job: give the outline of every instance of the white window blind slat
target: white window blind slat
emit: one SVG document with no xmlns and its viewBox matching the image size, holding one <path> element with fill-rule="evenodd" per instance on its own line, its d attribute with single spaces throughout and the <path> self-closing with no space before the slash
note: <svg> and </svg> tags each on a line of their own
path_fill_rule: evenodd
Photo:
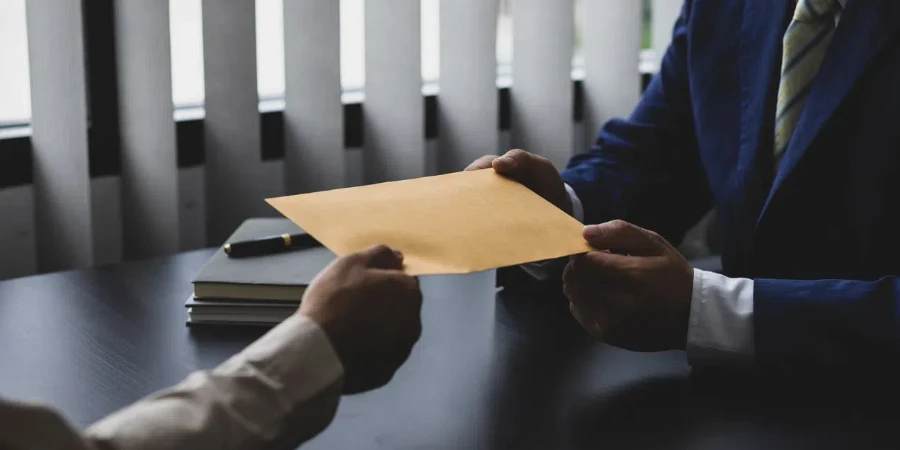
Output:
<svg viewBox="0 0 900 450">
<path fill-rule="evenodd" d="M 336 0 L 315 0 L 293 1 L 289 0 L 284 2 L 285 71 L 285 105 L 284 116 L 286 179 L 288 193 L 293 194 L 339 188 L 345 185 L 345 170 L 343 142 L 343 112 L 341 100 L 340 2 Z"/>
<path fill-rule="evenodd" d="M 599 130 L 610 119 L 617 117 L 627 117 L 636 105 L 641 95 L 641 83 L 639 70 L 640 52 L 642 44 L 642 1 L 602 0 L 584 0 L 584 13 L 582 17 L 583 51 L 585 60 L 584 99 L 584 118 L 586 142 L 593 143 Z"/>
<path fill-rule="evenodd" d="M 84 40 L 81 1 L 60 2 L 56 0 L 27 0 L 26 5 L 27 32 L 29 51 L 32 115 L 32 137 L 35 207 L 37 227 L 38 270 L 43 272 L 92 266 L 94 259 L 88 152 Z"/>
<path fill-rule="evenodd" d="M 202 6 L 204 71 L 205 75 L 205 111 L 204 128 L 206 176 L 207 237 L 211 243 L 221 244 L 246 218 L 263 213 L 269 209 L 264 201 L 264 184 L 260 181 L 261 167 L 260 117 L 258 107 L 255 17 L 255 2 L 251 0 L 203 0 Z"/>
<path fill-rule="evenodd" d="M 169 1 L 117 0 L 115 7 L 116 56 L 118 69 L 118 88 L 122 165 L 122 212 L 124 252 L 128 259 L 142 258 L 173 253 L 179 249 L 179 202 L 176 137 L 173 115 L 169 21 Z"/>
<path fill-rule="evenodd" d="M 422 95 L 421 58 L 421 0 L 365 0 L 365 68 L 364 137 L 365 141 L 364 158 L 365 182 L 371 183 L 422 177 L 425 173 L 424 128 L 424 103 Z"/>
<path fill-rule="evenodd" d="M 513 54 L 513 85 L 511 90 L 513 138 L 513 146 L 547 157 L 559 169 L 563 168 L 573 153 L 573 90 L 571 77 L 574 36 L 574 9 L 572 1 L 547 0 L 515 0 L 512 7 L 514 43 Z"/>
<path fill-rule="evenodd" d="M 444 172 L 460 171 L 481 155 L 498 153 L 498 124 L 496 36 L 497 30 L 498 0 L 445 0 L 440 2 L 440 16 L 441 28 L 440 47 L 441 69 L 439 103 L 440 119 L 440 132 L 439 171 Z"/>
</svg>

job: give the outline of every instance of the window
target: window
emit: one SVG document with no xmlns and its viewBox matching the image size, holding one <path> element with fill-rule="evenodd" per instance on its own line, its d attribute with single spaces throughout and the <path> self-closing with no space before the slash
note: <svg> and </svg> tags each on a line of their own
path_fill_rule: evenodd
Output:
<svg viewBox="0 0 900 450">
<path fill-rule="evenodd" d="M 364 0 L 340 0 L 341 42 L 341 71 L 342 85 L 345 90 L 355 90 L 362 89 L 364 82 L 364 66 L 365 62 L 364 53 L 365 49 L 364 28 Z"/>
<path fill-rule="evenodd" d="M 173 100 L 176 107 L 197 106 L 203 103 L 205 95 L 202 35 L 202 17 L 201 0 L 169 0 L 170 14 L 170 32 Z"/>
<path fill-rule="evenodd" d="M 642 49 L 646 50 L 652 48 L 652 25 L 651 4 L 651 0 L 642 0 L 642 24 L 643 28 L 642 33 Z"/>
<path fill-rule="evenodd" d="M 196 106 L 203 103 L 204 93 L 202 27 L 202 0 L 170 0 L 172 57 L 173 99 L 176 107 Z M 282 98 L 285 89 L 284 58 L 283 0 L 256 0 L 257 64 L 258 92 L 261 99 Z M 339 0 L 341 20 L 341 80 L 344 90 L 357 90 L 363 87 L 365 78 L 364 59 L 364 0 Z M 422 0 L 423 78 L 427 80 L 436 80 L 438 75 L 438 0 Z"/>
<path fill-rule="evenodd" d="M 0 0 L 0 113 L 0 126 L 27 123 L 31 114 L 25 5 L 27 0 Z M 172 70 L 173 102 L 177 108 L 199 106 L 204 102 L 204 77 L 202 31 L 202 0 L 169 0 Z M 284 64 L 283 0 L 256 0 L 258 95 L 263 100 L 283 97 L 285 83 Z M 344 90 L 358 90 L 363 88 L 365 81 L 365 61 L 364 22 L 365 0 L 340 0 L 341 26 L 341 82 Z M 440 0 L 421 0 L 422 60 L 422 78 L 426 83 L 438 81 L 440 72 L 440 25 L 439 20 Z M 499 0 L 498 29 L 496 47 L 499 75 L 502 80 L 510 75 L 513 56 L 513 27 L 511 14 L 512 0 Z M 573 62 L 576 68 L 582 64 L 581 49 L 581 13 L 583 0 L 575 0 L 576 28 Z M 644 48 L 651 47 L 650 0 L 642 0 L 644 5 Z"/>
<path fill-rule="evenodd" d="M 283 4 L 283 0 L 256 0 L 256 34 L 257 56 L 257 72 L 258 92 L 260 99 L 280 98 L 284 96 L 285 88 L 284 55 Z"/>
<path fill-rule="evenodd" d="M 422 76 L 424 82 L 437 82 L 439 79 L 440 67 L 440 43 L 439 0 L 422 0 L 421 7 L 421 54 Z"/>
<path fill-rule="evenodd" d="M 499 11 L 497 29 L 497 41 L 496 45 L 498 68 L 498 77 L 507 79 L 512 75 L 513 52 L 513 26 L 511 6 L 511 0 L 499 0 Z"/>
<path fill-rule="evenodd" d="M 29 76 L 27 34 L 26 26 L 25 5 L 26 0 L 0 0 L 0 126 L 27 123 L 31 115 L 30 83 Z"/>
<path fill-rule="evenodd" d="M 170 19 L 173 101 L 177 108 L 203 105 L 205 94 L 203 55 L 202 0 L 169 0 L 170 10 Z M 279 98 L 283 96 L 285 83 L 284 66 L 284 38 L 282 16 L 283 0 L 256 0 L 255 8 L 256 20 L 257 70 L 257 88 L 260 99 Z"/>
</svg>

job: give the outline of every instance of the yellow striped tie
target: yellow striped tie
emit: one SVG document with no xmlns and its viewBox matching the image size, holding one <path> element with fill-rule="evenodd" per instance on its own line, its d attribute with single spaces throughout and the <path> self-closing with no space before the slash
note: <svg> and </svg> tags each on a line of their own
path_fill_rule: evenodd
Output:
<svg viewBox="0 0 900 450">
<path fill-rule="evenodd" d="M 775 160 L 778 161 L 787 148 L 809 94 L 812 82 L 824 58 L 827 48 L 835 29 L 835 13 L 840 10 L 841 5 L 838 0 L 799 0 L 796 7 L 793 18 L 783 38 L 783 55 L 777 103 L 775 135 Z"/>
</svg>

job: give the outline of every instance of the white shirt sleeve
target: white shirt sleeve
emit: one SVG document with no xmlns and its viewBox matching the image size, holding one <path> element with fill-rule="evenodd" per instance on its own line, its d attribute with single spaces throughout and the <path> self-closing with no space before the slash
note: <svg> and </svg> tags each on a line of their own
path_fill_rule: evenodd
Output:
<svg viewBox="0 0 900 450">
<path fill-rule="evenodd" d="M 106 418 L 83 432 L 74 427 L 57 412 L 45 406 L 0 400 L 0 448 L 13 450 L 42 449 L 70 450 L 207 449 L 245 450 L 264 448 L 294 448 L 323 429 L 332 419 L 342 391 L 343 367 L 326 334 L 311 319 L 295 314 L 244 350 L 213 370 L 196 372 L 177 386 L 146 398 Z"/>
<path fill-rule="evenodd" d="M 754 287 L 753 280 L 744 278 L 731 278 L 712 272 L 695 269 L 687 341 L 687 357 L 690 364 L 695 367 L 705 366 L 752 367 L 754 363 L 753 292 Z"/>
<path fill-rule="evenodd" d="M 332 421 L 342 390 L 344 369 L 325 332 L 313 321 L 299 314 L 294 314 L 251 345 L 213 370 L 194 373 L 176 387 L 153 395 L 118 412 L 90 427 L 84 434 L 84 439 L 99 448 L 112 450 L 127 449 L 162 448 L 177 450 L 207 448 L 237 450 L 263 448 L 294 448 L 323 430 Z"/>
<path fill-rule="evenodd" d="M 528 274 L 537 279 L 542 281 L 561 276 L 567 262 L 569 258 L 560 258 L 556 259 L 548 260 L 525 264 L 519 266 Z M 584 219 L 583 205 L 574 190 L 567 184 L 563 184 L 570 198 L 573 211 L 573 217 L 578 221 L 583 223 Z"/>
</svg>

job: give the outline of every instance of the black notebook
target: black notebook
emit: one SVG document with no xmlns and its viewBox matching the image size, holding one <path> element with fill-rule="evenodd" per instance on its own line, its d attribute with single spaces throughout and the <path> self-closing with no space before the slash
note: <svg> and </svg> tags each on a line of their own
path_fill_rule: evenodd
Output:
<svg viewBox="0 0 900 450">
<path fill-rule="evenodd" d="M 273 325 L 281 322 L 297 312 L 297 303 L 278 301 L 279 302 L 248 300 L 242 301 L 238 300 L 228 301 L 204 300 L 197 300 L 192 297 L 185 303 L 188 313 L 187 324 L 227 324 L 250 325 Z"/>
<path fill-rule="evenodd" d="M 212 299 L 262 300 L 299 302 L 305 289 L 317 274 L 327 266 L 336 256 L 323 246 L 309 249 L 287 251 L 271 255 L 241 258 L 231 258 L 220 248 L 194 279 L 194 297 L 199 300 Z M 302 233 L 303 231 L 289 220 L 280 218 L 247 219 L 229 238 L 228 242 L 264 237 L 274 235 Z"/>
</svg>

